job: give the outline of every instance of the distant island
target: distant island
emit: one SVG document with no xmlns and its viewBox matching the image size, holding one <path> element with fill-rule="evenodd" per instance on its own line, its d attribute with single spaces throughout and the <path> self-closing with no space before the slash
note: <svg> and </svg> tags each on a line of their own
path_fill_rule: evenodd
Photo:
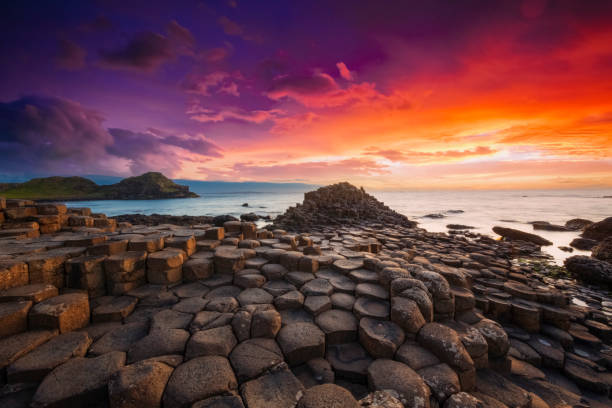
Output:
<svg viewBox="0 0 612 408">
<path fill-rule="evenodd" d="M 190 191 L 188 186 L 180 185 L 169 179 L 159 172 L 149 172 L 138 176 L 126 178 L 117 183 L 108 185 L 99 185 L 89 179 L 82 177 L 57 177 L 35 178 L 23 183 L 0 183 L 0 195 L 6 198 L 57 201 L 94 200 L 137 200 L 183 198 L 191 198 L 200 197 L 195 193 Z"/>
</svg>

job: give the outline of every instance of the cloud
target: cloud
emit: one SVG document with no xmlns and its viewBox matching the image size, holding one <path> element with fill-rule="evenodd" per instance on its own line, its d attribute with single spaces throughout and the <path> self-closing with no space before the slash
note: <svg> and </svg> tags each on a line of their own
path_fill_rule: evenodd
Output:
<svg viewBox="0 0 612 408">
<path fill-rule="evenodd" d="M 429 152 L 417 151 L 404 151 L 389 149 L 380 149 L 376 147 L 370 147 L 363 153 L 366 155 L 382 157 L 393 162 L 416 163 L 444 161 L 450 161 L 476 157 L 492 155 L 499 152 L 487 146 L 478 146 L 474 148 L 463 150 L 449 150 Z"/>
<path fill-rule="evenodd" d="M 0 171 L 5 173 L 68 174 L 72 175 L 97 173 L 108 174 L 135 174 L 151 170 L 163 171 L 171 175 L 181 170 L 182 159 L 186 157 L 222 158 L 221 149 L 203 136 L 177 136 L 158 131 L 136 132 L 124 129 L 106 129 L 103 125 L 104 117 L 99 113 L 67 99 L 36 96 L 27 96 L 8 103 L 0 103 Z"/>
<path fill-rule="evenodd" d="M 55 62 L 58 67 L 68 70 L 79 70 L 85 67 L 85 58 L 87 54 L 85 50 L 73 41 L 63 39 L 59 41 L 58 47 L 59 45 L 58 53 L 55 59 Z"/>
<path fill-rule="evenodd" d="M 228 120 L 235 120 L 260 124 L 267 121 L 272 120 L 284 113 L 282 110 L 275 109 L 267 110 L 250 110 L 252 111 L 234 108 L 216 110 L 204 108 L 197 104 L 187 112 L 192 120 L 206 123 L 207 122 L 222 122 Z"/>
<path fill-rule="evenodd" d="M 292 99 L 307 107 L 325 108 L 359 104 L 382 103 L 392 108 L 409 108 L 409 103 L 401 94 L 397 93 L 386 95 L 378 91 L 375 84 L 370 82 L 352 83 L 347 88 L 342 88 L 330 75 L 320 72 L 314 72 L 311 74 L 283 75 L 274 79 L 265 94 L 269 98 L 275 100 Z"/>
<path fill-rule="evenodd" d="M 299 129 L 302 130 L 307 126 L 319 118 L 320 116 L 312 112 L 305 112 L 297 115 L 289 116 L 282 117 L 275 119 L 274 125 L 270 131 L 271 133 L 276 134 L 289 134 Z"/>
<path fill-rule="evenodd" d="M 239 96 L 238 86 L 233 80 L 242 78 L 241 74 L 238 72 L 232 74 L 221 71 L 216 71 L 203 76 L 193 75 L 190 76 L 185 79 L 182 84 L 182 88 L 188 92 L 205 96 L 209 96 L 214 93 L 222 93 L 235 96 Z"/>
<path fill-rule="evenodd" d="M 223 16 L 218 19 L 218 22 L 221 26 L 226 34 L 234 36 L 238 36 L 242 35 L 243 31 L 243 28 L 237 23 L 224 16 Z"/>
<path fill-rule="evenodd" d="M 174 60 L 181 55 L 192 55 L 195 42 L 194 38 L 188 29 L 179 25 L 176 21 L 171 20 L 166 27 L 166 36 L 161 34 L 148 31 L 138 33 L 122 47 L 114 50 L 106 51 L 101 51 L 102 65 L 114 69 L 128 69 L 150 71 L 157 69 L 160 65 Z"/>
<path fill-rule="evenodd" d="M 339 62 L 335 65 L 338 69 L 340 76 L 346 80 L 351 81 L 353 80 L 353 75 L 351 71 L 349 70 L 344 62 Z"/>
</svg>

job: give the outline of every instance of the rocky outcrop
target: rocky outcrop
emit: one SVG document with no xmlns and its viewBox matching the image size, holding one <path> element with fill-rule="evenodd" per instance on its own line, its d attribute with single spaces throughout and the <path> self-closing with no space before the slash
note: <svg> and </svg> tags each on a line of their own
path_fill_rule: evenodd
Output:
<svg viewBox="0 0 612 408">
<path fill-rule="evenodd" d="M 585 228 L 582 234 L 581 233 L 582 237 L 595 240 L 600 241 L 612 235 L 612 217 L 609 217 L 601 221 L 594 223 Z"/>
<path fill-rule="evenodd" d="M 275 227 L 293 230 L 305 229 L 310 227 L 336 225 L 348 225 L 367 222 L 372 222 L 411 227 L 416 227 L 416 222 L 410 220 L 405 216 L 392 210 L 374 197 L 366 193 L 362 188 L 358 188 L 348 183 L 344 182 L 320 188 L 318 190 L 305 193 L 303 203 L 290 208 L 283 214 L 278 216 L 274 221 Z"/>
<path fill-rule="evenodd" d="M 564 263 L 567 270 L 576 276 L 581 280 L 588 283 L 603 284 L 612 285 L 612 264 L 604 261 L 586 256 L 578 255 L 566 259 Z"/>
<path fill-rule="evenodd" d="M 592 255 L 594 258 L 612 263 L 612 236 L 605 239 L 592 249 Z"/>
<path fill-rule="evenodd" d="M 111 199 L 115 200 L 134 199 L 138 200 L 143 199 L 188 198 L 199 197 L 196 193 L 190 192 L 188 186 L 179 185 L 158 172 L 150 172 L 138 176 L 126 178 L 118 183 L 109 185 L 99 185 L 88 179 L 81 177 L 59 177 L 37 178 L 24 183 L 12 184 L 4 187 L 2 193 L 5 197 L 22 199 L 56 201 L 81 200 L 102 200 Z"/>
<path fill-rule="evenodd" d="M 577 218 L 569 220 L 565 223 L 565 228 L 572 231 L 578 231 L 583 230 L 587 227 L 594 223 L 593 222 L 593 221 L 585 219 Z"/>
<path fill-rule="evenodd" d="M 529 242 L 538 245 L 542 246 L 553 245 L 550 241 L 537 235 L 514 229 L 505 227 L 495 226 L 492 230 L 497 234 L 508 240 L 512 240 Z"/>
</svg>

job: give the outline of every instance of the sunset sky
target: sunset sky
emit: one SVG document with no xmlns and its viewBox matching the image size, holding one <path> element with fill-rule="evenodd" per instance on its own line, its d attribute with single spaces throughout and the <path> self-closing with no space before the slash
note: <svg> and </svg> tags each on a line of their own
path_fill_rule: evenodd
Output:
<svg viewBox="0 0 612 408">
<path fill-rule="evenodd" d="M 153 169 L 175 178 L 205 180 L 302 182 L 324 184 L 345 180 L 374 189 L 557 188 L 612 186 L 612 1 L 510 1 L 173 1 L 61 1 L 5 1 L 0 7 L 0 56 L 0 180 L 21 175 L 136 175 Z"/>
</svg>

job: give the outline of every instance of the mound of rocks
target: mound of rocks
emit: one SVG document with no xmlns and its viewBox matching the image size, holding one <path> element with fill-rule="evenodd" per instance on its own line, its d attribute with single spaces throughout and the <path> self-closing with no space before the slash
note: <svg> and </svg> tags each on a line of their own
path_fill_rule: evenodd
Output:
<svg viewBox="0 0 612 408">
<path fill-rule="evenodd" d="M 582 237 L 595 240 L 600 241 L 612 235 L 612 217 L 609 217 L 601 221 L 594 223 L 586 227 L 582 233 Z"/>
<path fill-rule="evenodd" d="M 612 287 L 612 264 L 608 262 L 587 256 L 577 255 L 566 259 L 564 263 L 568 271 L 575 275 L 581 280 L 588 283 L 611 285 Z"/>
<path fill-rule="evenodd" d="M 274 221 L 274 227 L 290 230 L 302 230 L 311 227 L 337 225 L 354 225 L 366 222 L 372 222 L 409 227 L 416 227 L 416 222 L 410 220 L 405 216 L 394 211 L 371 195 L 365 192 L 364 188 L 358 188 L 346 182 L 340 183 L 320 188 L 314 191 L 305 193 L 303 203 L 290 208 L 283 214 L 278 216 Z"/>
</svg>

